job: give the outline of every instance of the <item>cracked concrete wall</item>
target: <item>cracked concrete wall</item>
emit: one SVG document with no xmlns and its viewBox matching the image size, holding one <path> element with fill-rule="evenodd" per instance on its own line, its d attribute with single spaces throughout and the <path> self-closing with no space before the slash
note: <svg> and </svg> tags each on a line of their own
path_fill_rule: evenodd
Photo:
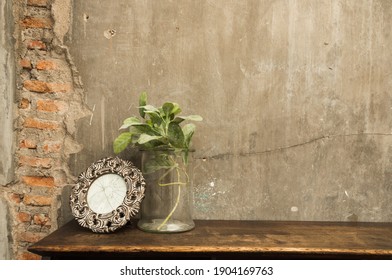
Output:
<svg viewBox="0 0 392 280">
<path fill-rule="evenodd" d="M 13 174 L 13 154 L 12 154 L 14 142 L 13 135 L 13 106 L 15 87 L 15 67 L 13 51 L 13 43 L 12 36 L 13 28 L 11 23 L 13 22 L 12 15 L 12 1 L 1 0 L 0 3 L 0 79 L 0 131 L 0 181 L 0 185 L 6 185 L 12 180 Z"/>
<path fill-rule="evenodd" d="M 7 221 L 9 217 L 8 204 L 7 206 L 6 200 L 1 197 L 0 198 L 0 260 L 7 260 L 11 258 L 10 255 L 11 250 L 10 249 L 9 230 Z"/>
<path fill-rule="evenodd" d="M 123 119 L 135 113 L 139 92 L 146 90 L 152 103 L 158 105 L 167 100 L 177 101 L 188 114 L 198 113 L 204 117 L 194 137 L 196 152 L 194 179 L 195 187 L 195 218 L 209 219 L 325 220 L 344 221 L 392 221 L 392 113 L 391 45 L 392 3 L 388 0 L 331 0 L 209 1 L 102 1 L 74 1 L 72 36 L 67 41 L 86 91 L 86 102 L 93 112 L 92 116 L 81 120 L 74 135 L 85 148 L 73 157 L 70 163 L 75 174 L 79 173 L 95 160 L 113 154 L 111 146 Z M 138 155 L 131 152 L 122 156 L 137 160 Z"/>
<path fill-rule="evenodd" d="M 10 259 L 10 253 L 9 229 L 8 216 L 8 206 L 6 202 L 3 198 L 3 186 L 9 184 L 13 179 L 13 154 L 14 148 L 13 125 L 13 103 L 15 91 L 15 67 L 13 51 L 13 45 L 12 34 L 13 30 L 12 21 L 12 1 L 8 0 L 0 0 L 0 87 L 0 259 Z"/>
</svg>

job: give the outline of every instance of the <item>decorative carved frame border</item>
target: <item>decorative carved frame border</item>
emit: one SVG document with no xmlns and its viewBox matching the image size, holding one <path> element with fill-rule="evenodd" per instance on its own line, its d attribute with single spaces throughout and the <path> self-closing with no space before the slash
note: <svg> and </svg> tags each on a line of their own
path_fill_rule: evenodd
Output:
<svg viewBox="0 0 392 280">
<path fill-rule="evenodd" d="M 107 233 L 112 232 L 123 226 L 133 217 L 138 213 L 142 201 L 144 197 L 146 183 L 141 171 L 131 163 L 133 162 L 123 160 L 117 157 L 113 158 L 109 157 L 97 161 L 87 168 L 87 170 L 79 175 L 77 183 L 73 186 L 70 198 L 70 204 L 72 213 L 75 218 L 82 227 L 86 227 L 97 233 Z M 124 178 L 127 188 L 126 195 L 121 205 L 111 212 L 103 214 L 98 214 L 91 210 L 87 202 L 87 194 L 91 185 L 96 179 L 105 174 L 117 174 Z"/>
</svg>

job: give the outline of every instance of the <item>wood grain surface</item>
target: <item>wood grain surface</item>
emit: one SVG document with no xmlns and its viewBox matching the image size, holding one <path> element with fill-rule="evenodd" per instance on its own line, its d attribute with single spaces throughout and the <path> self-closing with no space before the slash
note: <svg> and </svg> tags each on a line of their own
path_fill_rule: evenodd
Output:
<svg viewBox="0 0 392 280">
<path fill-rule="evenodd" d="M 74 221 L 72 221 L 35 244 L 29 247 L 29 251 L 51 258 L 114 258 L 173 258 L 186 256 L 188 258 L 284 258 L 337 258 L 392 258 L 392 223 L 355 223 L 333 222 L 304 222 L 282 221 L 245 221 L 201 220 L 196 222 L 196 227 L 191 231 L 183 233 L 169 234 L 148 233 L 141 231 L 133 224 L 125 227 L 111 234 L 98 234 L 81 227 Z"/>
</svg>

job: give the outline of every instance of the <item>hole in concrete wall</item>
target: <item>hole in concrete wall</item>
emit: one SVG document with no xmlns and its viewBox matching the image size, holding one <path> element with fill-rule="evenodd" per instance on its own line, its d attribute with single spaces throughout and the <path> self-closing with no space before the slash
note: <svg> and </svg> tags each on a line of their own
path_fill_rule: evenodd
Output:
<svg viewBox="0 0 392 280">
<path fill-rule="evenodd" d="M 107 29 L 109 30 L 104 31 L 104 36 L 105 38 L 110 39 L 116 35 L 116 30 L 112 29 Z"/>
</svg>

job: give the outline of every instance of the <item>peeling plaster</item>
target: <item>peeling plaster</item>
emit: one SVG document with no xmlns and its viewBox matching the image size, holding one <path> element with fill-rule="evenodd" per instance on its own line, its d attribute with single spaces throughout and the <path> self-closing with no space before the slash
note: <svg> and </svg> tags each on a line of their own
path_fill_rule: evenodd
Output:
<svg viewBox="0 0 392 280">
<path fill-rule="evenodd" d="M 54 0 L 52 4 L 52 14 L 55 22 L 54 25 L 54 32 L 56 37 L 60 42 L 60 44 L 63 44 L 66 35 L 70 29 L 71 24 L 72 20 L 72 0 Z"/>
</svg>

